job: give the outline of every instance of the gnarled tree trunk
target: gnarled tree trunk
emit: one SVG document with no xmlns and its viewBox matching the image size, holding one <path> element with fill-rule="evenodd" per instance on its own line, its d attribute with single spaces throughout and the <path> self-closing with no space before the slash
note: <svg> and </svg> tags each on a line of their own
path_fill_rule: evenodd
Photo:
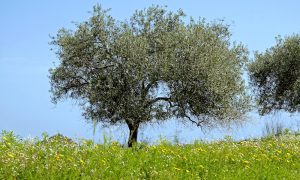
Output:
<svg viewBox="0 0 300 180">
<path fill-rule="evenodd" d="M 128 147 L 132 147 L 134 143 L 138 142 L 137 141 L 138 133 L 139 124 L 127 124 L 129 129 L 129 136 L 128 143 Z"/>
</svg>

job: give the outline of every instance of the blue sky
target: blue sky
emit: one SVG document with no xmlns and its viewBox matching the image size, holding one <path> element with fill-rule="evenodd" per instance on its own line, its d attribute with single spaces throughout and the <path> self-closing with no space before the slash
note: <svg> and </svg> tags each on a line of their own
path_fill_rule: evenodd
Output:
<svg viewBox="0 0 300 180">
<path fill-rule="evenodd" d="M 300 25 L 299 21 L 300 15 L 300 1 L 294 0 L 277 1 L 265 0 L 240 1 L 236 0 L 220 1 L 213 0 L 207 1 L 193 0 L 179 1 L 155 0 L 101 1 L 47 0 L 43 1 L 31 0 L 24 1 L 4 0 L 0 2 L 0 20 L 1 24 L 0 33 L 0 130 L 12 130 L 23 137 L 38 136 L 45 131 L 51 135 L 58 132 L 62 133 L 71 137 L 93 138 L 93 127 L 82 118 L 80 109 L 72 102 L 68 101 L 53 105 L 50 101 L 48 70 L 57 59 L 54 52 L 50 51 L 51 46 L 48 44 L 50 40 L 49 35 L 55 35 L 60 27 L 74 28 L 72 21 L 81 22 L 91 15 L 87 12 L 92 10 L 92 6 L 99 3 L 105 8 L 111 8 L 110 14 L 118 20 L 128 19 L 136 9 L 142 9 L 153 4 L 166 5 L 171 10 L 183 9 L 188 16 L 196 17 L 203 17 L 210 21 L 216 19 L 224 19 L 227 23 L 231 24 L 232 40 L 243 42 L 248 48 L 251 53 L 256 50 L 263 51 L 275 43 L 274 37 L 278 35 L 286 36 L 295 33 L 300 33 Z M 212 139 L 219 138 L 225 135 L 231 135 L 238 138 L 260 135 L 266 118 L 260 118 L 254 113 L 251 121 L 244 127 L 232 130 L 216 130 L 203 134 L 200 130 L 187 125 L 183 126 L 179 123 L 170 122 L 160 127 L 156 125 L 143 127 L 140 134 L 143 139 L 156 140 L 160 135 L 170 138 L 177 133 L 184 142 L 198 138 L 205 138 Z M 95 140 L 101 139 L 103 132 L 110 133 L 116 140 L 126 141 L 127 130 L 121 127 L 106 129 L 97 129 Z M 275 120 L 284 120 L 286 126 L 294 126 L 297 116 L 291 117 L 285 114 L 274 117 L 266 117 Z"/>
</svg>

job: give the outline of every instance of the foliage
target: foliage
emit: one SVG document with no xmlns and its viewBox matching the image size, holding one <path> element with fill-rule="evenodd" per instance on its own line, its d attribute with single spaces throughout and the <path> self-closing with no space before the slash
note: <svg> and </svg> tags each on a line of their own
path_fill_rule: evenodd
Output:
<svg viewBox="0 0 300 180">
<path fill-rule="evenodd" d="M 300 105 L 300 36 L 298 35 L 294 35 L 284 38 L 278 37 L 277 40 L 277 44 L 264 52 L 255 54 L 255 61 L 250 64 L 249 69 L 250 73 L 250 77 L 252 84 L 255 88 L 255 90 L 257 97 L 257 101 L 259 108 L 259 112 L 262 114 L 266 114 L 278 110 L 284 110 L 290 112 L 298 112 Z"/>
<path fill-rule="evenodd" d="M 231 44 L 229 27 L 221 22 L 206 23 L 203 19 L 196 21 L 192 19 L 187 23 L 183 22 L 184 14 L 181 9 L 176 12 L 169 12 L 162 7 L 154 6 L 135 12 L 129 21 L 117 21 L 99 6 L 95 6 L 92 16 L 89 20 L 78 24 L 75 31 L 61 29 L 51 43 L 56 47 L 59 60 L 59 65 L 50 70 L 51 91 L 54 103 L 66 97 L 76 100 L 83 109 L 84 116 L 94 122 L 100 122 L 106 124 L 126 123 L 131 131 L 129 141 L 136 141 L 139 124 L 177 117 L 194 123 L 198 126 L 226 125 L 233 120 L 241 119 L 248 108 L 248 98 L 245 94 L 243 81 L 241 77 L 242 69 L 247 61 L 247 50 L 240 44 Z"/>
<path fill-rule="evenodd" d="M 269 138 L 261 140 L 235 142 L 231 140 L 225 141 L 206 143 L 198 141 L 193 144 L 182 145 L 163 142 L 160 144 L 150 146 L 143 144 L 137 144 L 132 148 L 122 148 L 116 141 L 106 145 L 95 144 L 90 141 L 80 141 L 78 145 L 58 138 L 45 138 L 41 140 L 36 139 L 32 140 L 22 140 L 16 137 L 11 132 L 2 133 L 0 144 L 0 179 L 299 179 L 300 175 L 299 171 L 300 167 L 300 141 L 299 136 L 282 136 L 279 138 Z"/>
</svg>

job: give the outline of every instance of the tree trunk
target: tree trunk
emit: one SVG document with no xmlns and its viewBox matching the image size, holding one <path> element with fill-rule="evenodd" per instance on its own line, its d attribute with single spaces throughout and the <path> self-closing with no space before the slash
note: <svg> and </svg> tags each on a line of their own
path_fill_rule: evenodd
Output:
<svg viewBox="0 0 300 180">
<path fill-rule="evenodd" d="M 129 136 L 128 143 L 128 147 L 132 147 L 134 143 L 138 142 L 137 141 L 138 133 L 139 124 L 133 124 L 135 125 L 129 124 L 128 123 L 129 131 Z"/>
</svg>

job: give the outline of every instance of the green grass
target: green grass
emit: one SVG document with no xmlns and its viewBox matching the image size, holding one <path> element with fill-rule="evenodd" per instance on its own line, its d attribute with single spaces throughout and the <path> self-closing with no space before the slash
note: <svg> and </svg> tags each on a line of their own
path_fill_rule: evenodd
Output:
<svg viewBox="0 0 300 180">
<path fill-rule="evenodd" d="M 105 144 L 95 144 L 91 141 L 82 140 L 78 143 L 74 143 L 64 138 L 55 138 L 49 139 L 46 135 L 43 139 L 27 140 L 22 140 L 14 136 L 13 132 L 3 132 L 0 141 L 0 179 L 285 179 L 300 179 L 300 139 L 294 135 L 283 136 L 278 138 L 267 138 L 259 140 L 254 140 L 235 142 L 229 140 L 209 143 L 197 142 L 187 145 L 178 145 L 169 143 L 164 141 L 157 145 L 151 145 L 139 144 L 133 148 L 124 148 L 116 142 Z"/>
</svg>

